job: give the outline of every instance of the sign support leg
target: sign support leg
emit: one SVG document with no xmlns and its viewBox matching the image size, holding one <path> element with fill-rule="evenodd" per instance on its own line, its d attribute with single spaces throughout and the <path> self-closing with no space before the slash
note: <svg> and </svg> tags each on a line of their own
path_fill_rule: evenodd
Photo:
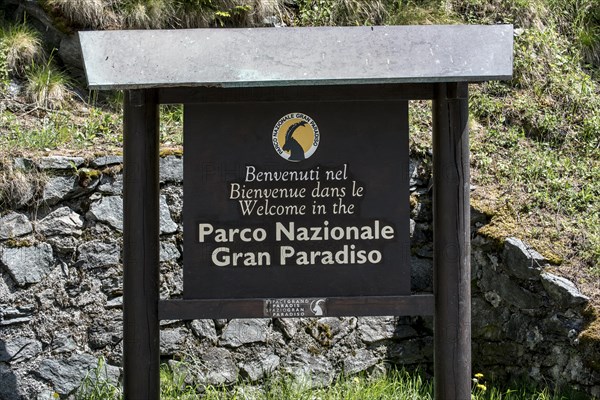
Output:
<svg viewBox="0 0 600 400">
<path fill-rule="evenodd" d="M 155 90 L 133 90 L 125 92 L 124 107 L 124 228 L 123 235 L 124 297 L 123 302 L 124 322 L 124 347 L 123 351 L 124 377 L 124 398 L 128 400 L 135 399 L 158 400 L 160 395 L 159 378 L 159 328 L 158 309 L 159 287 L 159 147 L 157 95 Z"/>
<path fill-rule="evenodd" d="M 433 169 L 434 268 L 435 315 L 434 320 L 434 391 L 436 400 L 469 400 L 471 391 L 471 336 L 470 209 L 469 201 L 470 183 L 469 160 L 468 119 L 468 88 L 466 83 L 436 83 L 433 105 Z"/>
</svg>

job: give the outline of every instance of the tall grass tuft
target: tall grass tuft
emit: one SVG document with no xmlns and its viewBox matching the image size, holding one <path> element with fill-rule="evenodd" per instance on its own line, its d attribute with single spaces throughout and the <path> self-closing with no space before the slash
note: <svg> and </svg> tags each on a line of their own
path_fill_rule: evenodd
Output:
<svg viewBox="0 0 600 400">
<path fill-rule="evenodd" d="M 3 55 L 3 60 L 6 64 L 9 74 L 19 77 L 23 77 L 30 66 L 35 63 L 39 63 L 44 61 L 45 55 L 40 34 L 26 23 L 21 23 L 8 26 L 4 28 L 0 29 L 0 50 Z"/>
<path fill-rule="evenodd" d="M 38 65 L 34 65 L 26 72 L 27 81 L 25 91 L 28 99 L 37 106 L 52 109 L 58 109 L 65 101 L 69 95 L 70 79 L 66 73 L 57 69 L 50 58 L 46 63 Z"/>
</svg>

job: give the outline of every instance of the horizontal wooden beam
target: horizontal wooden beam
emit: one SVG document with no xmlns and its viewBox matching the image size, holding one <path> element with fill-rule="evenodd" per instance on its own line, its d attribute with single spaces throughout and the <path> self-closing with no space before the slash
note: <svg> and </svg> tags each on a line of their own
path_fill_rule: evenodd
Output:
<svg viewBox="0 0 600 400">
<path fill-rule="evenodd" d="M 359 297 L 341 297 L 327 298 L 327 312 L 325 316 L 385 316 L 389 315 L 400 316 L 434 315 L 434 296 L 430 294 L 419 294 L 410 296 L 381 296 Z M 236 318 L 264 318 L 269 316 L 265 314 L 265 299 L 226 299 L 222 300 L 200 299 L 178 300 L 163 300 L 158 302 L 159 320 L 178 320 Z"/>
<path fill-rule="evenodd" d="M 228 103 L 243 102 L 304 101 L 310 102 L 323 101 L 358 101 L 405 100 L 421 100 L 433 99 L 434 93 L 434 84 L 387 84 L 389 85 L 309 86 L 277 87 L 221 88 L 217 87 L 199 87 L 159 88 L 159 104 L 194 104 L 211 102 L 212 103 Z"/>
</svg>

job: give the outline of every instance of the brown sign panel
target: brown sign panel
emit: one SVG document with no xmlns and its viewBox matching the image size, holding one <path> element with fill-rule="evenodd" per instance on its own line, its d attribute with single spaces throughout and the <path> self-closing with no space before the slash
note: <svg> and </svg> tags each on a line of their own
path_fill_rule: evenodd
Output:
<svg viewBox="0 0 600 400">
<path fill-rule="evenodd" d="M 320 309 L 311 300 L 343 296 L 382 296 L 410 294 L 408 157 L 408 106 L 406 101 L 370 101 L 316 102 L 295 102 L 209 103 L 185 106 L 184 159 L 184 299 L 265 298 L 308 298 L 311 302 L 297 306 L 307 314 Z M 268 315 L 283 310 L 283 305 L 271 299 L 268 303 Z"/>
</svg>

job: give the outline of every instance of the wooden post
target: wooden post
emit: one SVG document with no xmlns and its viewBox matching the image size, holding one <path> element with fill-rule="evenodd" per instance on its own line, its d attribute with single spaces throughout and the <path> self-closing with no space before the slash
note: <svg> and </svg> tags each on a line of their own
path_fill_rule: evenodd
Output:
<svg viewBox="0 0 600 400">
<path fill-rule="evenodd" d="M 433 180 L 434 254 L 435 333 L 434 338 L 434 391 L 436 400 L 469 400 L 471 391 L 471 356 L 470 221 L 469 195 L 470 187 L 468 125 L 468 88 L 466 83 L 436 83 L 433 105 Z"/>
<path fill-rule="evenodd" d="M 124 336 L 123 360 L 124 366 L 124 398 L 128 400 L 137 399 L 158 400 L 160 395 L 159 376 L 159 322 L 158 315 L 159 281 L 159 134 L 157 95 L 156 90 L 132 90 L 125 92 L 124 107 L 124 211 L 123 254 L 124 276 L 123 288 Z"/>
</svg>

